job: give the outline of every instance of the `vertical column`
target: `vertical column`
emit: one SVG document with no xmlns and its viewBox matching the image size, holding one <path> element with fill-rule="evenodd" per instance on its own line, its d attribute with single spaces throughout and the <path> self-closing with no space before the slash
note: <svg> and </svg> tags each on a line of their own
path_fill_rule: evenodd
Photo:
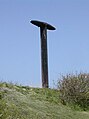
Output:
<svg viewBox="0 0 89 119">
<path fill-rule="evenodd" d="M 47 47 L 47 27 L 45 26 L 46 27 L 42 27 L 40 28 L 41 36 L 41 63 L 42 77 L 42 87 L 44 88 L 48 88 L 49 87 L 48 80 L 48 60 Z"/>
</svg>

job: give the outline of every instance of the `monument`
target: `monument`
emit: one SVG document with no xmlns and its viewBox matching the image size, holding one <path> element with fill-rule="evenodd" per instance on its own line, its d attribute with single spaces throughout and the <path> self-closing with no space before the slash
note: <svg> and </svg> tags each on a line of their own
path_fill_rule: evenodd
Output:
<svg viewBox="0 0 89 119">
<path fill-rule="evenodd" d="M 48 60 L 47 47 L 47 29 L 50 30 L 56 30 L 54 29 L 56 28 L 51 25 L 47 23 L 35 20 L 31 20 L 31 23 L 39 27 L 40 27 L 40 31 L 41 43 L 41 63 L 42 77 L 42 87 L 45 88 L 49 88 L 48 75 Z"/>
</svg>

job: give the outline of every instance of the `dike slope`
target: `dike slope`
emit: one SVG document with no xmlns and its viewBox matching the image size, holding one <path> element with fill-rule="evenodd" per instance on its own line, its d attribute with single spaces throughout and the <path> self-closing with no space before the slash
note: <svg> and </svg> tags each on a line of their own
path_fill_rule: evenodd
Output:
<svg viewBox="0 0 89 119">
<path fill-rule="evenodd" d="M 33 88 L 26 86 L 20 86 L 7 83 L 0 83 L 0 119 L 89 119 L 89 112 L 80 111 L 76 111 L 67 106 L 61 104 L 59 96 L 60 94 L 58 90 L 48 89 Z"/>
</svg>

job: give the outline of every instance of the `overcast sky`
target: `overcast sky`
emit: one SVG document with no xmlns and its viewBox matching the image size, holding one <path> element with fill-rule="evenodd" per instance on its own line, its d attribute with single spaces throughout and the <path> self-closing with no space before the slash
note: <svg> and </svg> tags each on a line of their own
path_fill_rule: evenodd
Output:
<svg viewBox="0 0 89 119">
<path fill-rule="evenodd" d="M 12 82 L 24 85 L 27 85 L 37 87 L 41 87 L 41 60 L 40 53 L 41 55 L 40 46 L 40 32 L 39 28 L 35 26 L 30 23 L 30 20 L 38 20 L 42 21 L 47 22 L 57 28 L 55 31 L 48 31 L 48 39 L 47 37 L 48 43 L 48 51 L 49 73 L 49 79 L 50 87 L 53 87 L 53 82 L 57 82 L 57 81 L 61 74 L 73 73 L 78 72 L 85 72 L 89 73 L 89 0 L 0 0 L 0 80 Z"/>
</svg>

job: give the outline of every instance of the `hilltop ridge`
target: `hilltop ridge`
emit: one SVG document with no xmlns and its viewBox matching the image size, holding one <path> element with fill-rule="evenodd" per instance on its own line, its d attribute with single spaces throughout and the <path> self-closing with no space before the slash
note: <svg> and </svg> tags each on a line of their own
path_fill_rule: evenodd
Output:
<svg viewBox="0 0 89 119">
<path fill-rule="evenodd" d="M 20 86 L 12 84 L 6 83 L 0 83 L 0 119 L 89 119 L 89 113 L 87 110 L 86 112 L 82 111 L 77 111 L 65 105 L 61 104 L 60 100 L 59 95 L 60 94 L 58 90 L 50 89 L 33 88 L 26 86 Z"/>
</svg>

